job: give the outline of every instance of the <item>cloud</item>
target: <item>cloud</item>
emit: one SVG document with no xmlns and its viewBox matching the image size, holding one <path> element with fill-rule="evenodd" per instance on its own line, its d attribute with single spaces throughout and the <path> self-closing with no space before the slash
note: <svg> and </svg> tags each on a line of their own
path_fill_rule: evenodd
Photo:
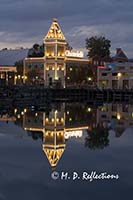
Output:
<svg viewBox="0 0 133 200">
<path fill-rule="evenodd" d="M 128 55 L 132 58 L 132 54 L 133 48 L 131 46 L 133 31 L 132 24 L 133 14 L 132 10 L 133 6 L 132 0 L 128 0 L 128 4 L 125 0 L 118 1 L 120 0 L 83 0 L 85 1 L 77 0 L 55 0 L 37 0 L 1 0 L 0 13 L 0 48 L 5 47 L 14 47 L 19 44 L 27 46 L 32 44 L 36 42 L 42 43 L 43 37 L 47 32 L 53 17 L 58 17 L 63 31 L 69 41 L 77 48 L 84 48 L 85 44 L 84 43 L 85 38 L 91 35 L 96 35 L 100 34 L 104 35 L 112 41 L 112 47 L 116 48 L 116 45 L 127 48 Z"/>
</svg>

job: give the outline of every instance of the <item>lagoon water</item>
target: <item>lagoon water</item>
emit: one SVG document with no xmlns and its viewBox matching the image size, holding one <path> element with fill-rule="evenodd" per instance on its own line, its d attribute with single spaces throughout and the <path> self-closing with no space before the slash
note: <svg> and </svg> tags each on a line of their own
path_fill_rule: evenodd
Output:
<svg viewBox="0 0 133 200">
<path fill-rule="evenodd" d="M 0 200 L 21 200 L 26 199 L 38 200 L 49 199 L 65 200 L 72 199 L 91 199 L 95 200 L 100 199 L 119 199 L 123 200 L 132 198 L 133 184 L 133 105 L 105 104 L 98 106 L 91 106 L 77 103 L 71 104 L 64 104 L 50 105 L 42 109 L 37 109 L 32 107 L 28 108 L 12 108 L 9 110 L 1 109 L 0 124 Z M 106 175 L 118 175 L 119 179 L 97 179 L 95 178 L 91 181 L 82 178 L 85 171 L 88 175 L 93 172 L 96 174 L 106 173 Z M 75 173 L 80 178 L 74 177 Z M 61 176 L 67 173 L 68 176 Z"/>
</svg>

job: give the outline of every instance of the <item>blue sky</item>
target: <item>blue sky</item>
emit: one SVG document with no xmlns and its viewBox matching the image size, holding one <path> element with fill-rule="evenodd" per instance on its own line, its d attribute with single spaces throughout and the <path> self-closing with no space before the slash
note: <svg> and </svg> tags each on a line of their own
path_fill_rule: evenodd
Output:
<svg viewBox="0 0 133 200">
<path fill-rule="evenodd" d="M 128 56 L 128 57 L 133 58 L 133 25 L 133 1 L 131 0 L 126 1 L 126 0 L 66 0 L 0 0 L 0 49 L 5 48 L 3 47 L 13 48 L 22 46 L 26 47 L 30 47 L 37 42 L 41 44 L 44 36 L 47 32 L 50 25 L 54 17 L 58 18 L 59 22 L 64 33 L 67 39 L 71 46 L 75 48 L 84 49 L 85 47 L 85 38 L 94 35 L 102 35 L 106 37 L 112 41 L 112 53 L 114 53 L 116 47 L 120 47 L 124 49 Z"/>
</svg>

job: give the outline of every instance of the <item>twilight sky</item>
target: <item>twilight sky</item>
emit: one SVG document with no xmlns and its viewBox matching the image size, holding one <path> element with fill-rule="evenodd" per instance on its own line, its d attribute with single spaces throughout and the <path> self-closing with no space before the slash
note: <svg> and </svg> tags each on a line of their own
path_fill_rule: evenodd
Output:
<svg viewBox="0 0 133 200">
<path fill-rule="evenodd" d="M 58 18 L 59 23 L 68 41 L 73 48 L 84 49 L 85 47 L 85 38 L 89 37 L 93 35 L 102 35 L 106 37 L 112 41 L 112 51 L 114 54 L 115 48 L 120 47 L 124 49 L 127 54 L 129 58 L 133 58 L 133 0 L 68 0 L 0 0 L 0 49 L 6 47 L 11 48 L 23 46 L 26 47 L 30 47 L 36 42 L 41 44 L 44 36 L 47 32 L 52 21 L 54 17 Z"/>
</svg>

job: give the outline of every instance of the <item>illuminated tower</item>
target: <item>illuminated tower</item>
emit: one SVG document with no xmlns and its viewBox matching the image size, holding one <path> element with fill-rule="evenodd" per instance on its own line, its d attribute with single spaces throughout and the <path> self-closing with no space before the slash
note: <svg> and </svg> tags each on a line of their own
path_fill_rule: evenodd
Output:
<svg viewBox="0 0 133 200">
<path fill-rule="evenodd" d="M 45 38 L 44 37 L 45 53 L 45 66 L 44 73 L 46 86 L 51 86 L 55 84 L 59 84 L 60 86 L 65 87 L 65 79 L 66 69 L 65 58 L 66 44 L 66 40 L 63 33 L 62 32 L 57 20 L 58 19 L 54 19 L 50 28 Z"/>
</svg>

